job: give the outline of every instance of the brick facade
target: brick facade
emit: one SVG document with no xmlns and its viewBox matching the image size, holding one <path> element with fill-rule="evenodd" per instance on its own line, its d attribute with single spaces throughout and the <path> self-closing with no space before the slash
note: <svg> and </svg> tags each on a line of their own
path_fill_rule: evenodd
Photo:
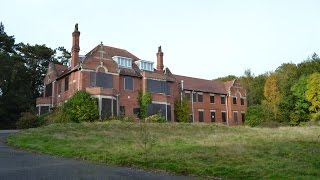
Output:
<svg viewBox="0 0 320 180">
<path fill-rule="evenodd" d="M 79 56 L 80 44 L 79 46 L 80 33 L 76 24 L 75 30 L 72 34 L 72 56 L 70 66 L 66 66 L 50 63 L 44 81 L 45 87 L 44 96 L 37 99 L 37 106 L 41 115 L 48 108 L 59 106 L 68 100 L 73 94 L 79 90 L 85 90 L 93 96 L 99 98 L 99 112 L 101 118 L 123 114 L 127 116 L 136 116 L 139 106 L 137 98 L 140 91 L 149 91 L 152 98 L 152 103 L 148 110 L 150 114 L 159 111 L 169 120 L 174 121 L 174 102 L 182 96 L 190 97 L 190 106 L 192 110 L 189 117 L 195 122 L 201 122 L 210 123 L 212 122 L 223 123 L 227 125 L 236 125 L 243 124 L 245 111 L 247 106 L 246 97 L 246 91 L 241 85 L 239 80 L 235 80 L 227 82 L 212 81 L 177 75 L 172 74 L 168 68 L 164 69 L 163 58 L 164 54 L 160 46 L 156 54 L 157 62 L 156 69 L 145 68 L 153 66 L 153 62 L 146 61 L 142 61 L 137 57 L 126 50 L 107 46 L 100 44 L 84 56 Z M 225 97 L 225 103 L 221 103 L 221 97 Z M 225 121 L 223 121 L 223 112 L 225 115 Z M 195 97 L 193 102 L 192 100 L 193 95 Z M 142 65 L 138 63 L 146 63 Z"/>
</svg>

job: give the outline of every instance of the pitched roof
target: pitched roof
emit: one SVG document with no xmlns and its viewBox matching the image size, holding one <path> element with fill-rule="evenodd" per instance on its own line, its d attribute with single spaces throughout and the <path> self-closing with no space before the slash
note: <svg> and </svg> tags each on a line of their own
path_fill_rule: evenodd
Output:
<svg viewBox="0 0 320 180">
<path fill-rule="evenodd" d="M 139 67 L 134 63 L 132 63 L 132 69 L 126 68 L 120 68 L 120 74 L 122 75 L 133 76 L 138 77 L 142 77 L 140 73 Z"/>
<path fill-rule="evenodd" d="M 229 90 L 233 85 L 235 80 L 230 80 L 232 81 L 228 81 L 224 82 L 226 89 L 227 90 Z"/>
<path fill-rule="evenodd" d="M 221 94 L 227 94 L 226 88 L 224 82 L 220 81 L 212 80 L 208 80 L 190 77 L 178 75 L 174 75 L 174 76 L 179 83 L 182 79 L 184 81 L 183 85 L 184 89 L 189 90 L 199 91 L 204 92 L 214 93 Z"/>
<path fill-rule="evenodd" d="M 109 46 L 106 46 L 102 45 L 103 51 L 104 52 L 103 57 L 108 59 L 112 59 L 113 56 L 119 56 L 131 58 L 134 61 L 136 61 L 140 59 L 128 51 L 124 49 L 117 48 Z M 89 56 L 98 51 L 101 50 L 101 45 L 98 45 L 92 50 L 88 53 L 87 52 L 86 56 Z"/>
<path fill-rule="evenodd" d="M 59 76 L 68 70 L 68 67 L 64 65 L 53 63 L 52 62 L 55 72 L 56 70 L 57 76 Z"/>
</svg>

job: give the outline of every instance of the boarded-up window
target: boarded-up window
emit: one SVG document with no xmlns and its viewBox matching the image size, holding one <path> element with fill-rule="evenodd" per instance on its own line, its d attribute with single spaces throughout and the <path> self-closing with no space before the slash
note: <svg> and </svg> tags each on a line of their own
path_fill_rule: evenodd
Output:
<svg viewBox="0 0 320 180">
<path fill-rule="evenodd" d="M 221 96 L 221 104 L 225 104 L 225 96 Z"/>
<path fill-rule="evenodd" d="M 233 97 L 233 104 L 237 104 L 237 98 L 235 97 Z"/>
<path fill-rule="evenodd" d="M 95 87 L 112 88 L 113 86 L 113 76 L 110 74 L 103 73 L 99 72 L 91 72 L 90 77 L 90 82 L 91 86 Z"/>
<path fill-rule="evenodd" d="M 68 91 L 69 87 L 69 76 L 66 76 L 65 79 L 65 91 Z"/>
<path fill-rule="evenodd" d="M 245 113 L 241 113 L 242 124 L 243 123 L 245 123 Z"/>
<path fill-rule="evenodd" d="M 160 116 L 166 117 L 167 114 L 167 119 L 170 120 L 171 120 L 171 106 L 168 107 L 164 104 L 149 104 L 148 107 L 148 115 L 152 115 L 160 113 L 162 115 Z"/>
<path fill-rule="evenodd" d="M 244 105 L 245 99 L 243 98 L 241 98 L 241 105 Z"/>
<path fill-rule="evenodd" d="M 133 90 L 133 78 L 130 76 L 125 76 L 124 79 L 124 89 L 127 90 Z"/>
<path fill-rule="evenodd" d="M 216 96 L 212 95 L 210 97 L 210 103 L 215 103 L 215 97 Z"/>
<path fill-rule="evenodd" d="M 38 114 L 42 115 L 48 113 L 49 113 L 49 106 L 40 106 L 40 113 Z"/>
<path fill-rule="evenodd" d="M 48 84 L 47 84 L 45 88 L 45 97 L 53 96 L 52 95 L 52 83 Z"/>
<path fill-rule="evenodd" d="M 222 117 L 222 122 L 226 122 L 226 118 L 227 120 L 226 116 L 226 112 L 223 112 L 221 113 Z"/>
<path fill-rule="evenodd" d="M 238 121 L 238 112 L 233 112 L 233 115 L 234 123 L 236 123 L 237 125 Z"/>
<path fill-rule="evenodd" d="M 170 83 L 165 81 L 161 81 L 149 79 L 147 81 L 147 89 L 149 92 L 158 93 L 163 93 L 167 95 L 170 95 Z"/>
<path fill-rule="evenodd" d="M 203 111 L 198 111 L 199 121 L 199 122 L 203 122 L 204 121 L 203 116 Z"/>
<path fill-rule="evenodd" d="M 102 98 L 102 102 L 101 113 L 101 118 L 103 119 L 108 118 L 112 116 L 112 109 L 111 102 L 112 104 L 112 99 Z"/>
<path fill-rule="evenodd" d="M 125 115 L 125 106 L 120 106 L 120 115 L 123 116 Z"/>
<path fill-rule="evenodd" d="M 133 112 L 135 115 L 139 115 L 140 111 L 140 108 L 133 108 Z"/>
<path fill-rule="evenodd" d="M 198 93 L 198 102 L 203 102 L 203 95 Z"/>
</svg>

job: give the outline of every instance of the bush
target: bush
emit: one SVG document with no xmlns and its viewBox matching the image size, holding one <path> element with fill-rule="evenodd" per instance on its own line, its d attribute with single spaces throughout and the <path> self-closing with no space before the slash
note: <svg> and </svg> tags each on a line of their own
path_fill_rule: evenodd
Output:
<svg viewBox="0 0 320 180">
<path fill-rule="evenodd" d="M 63 112 L 68 120 L 70 120 L 73 122 L 93 121 L 99 118 L 98 110 L 97 99 L 92 97 L 91 96 L 90 94 L 85 91 L 78 91 L 64 104 L 63 108 Z"/>
<path fill-rule="evenodd" d="M 34 128 L 39 126 L 38 118 L 36 114 L 32 112 L 23 112 L 21 115 L 21 116 L 17 122 L 16 125 L 18 129 L 21 129 Z"/>
<path fill-rule="evenodd" d="M 189 104 L 191 103 L 185 98 L 183 98 L 182 101 L 179 99 L 178 98 L 175 102 L 175 109 L 174 109 L 176 121 L 179 122 L 190 122 L 190 116 L 191 110 Z"/>
<path fill-rule="evenodd" d="M 64 123 L 71 122 L 70 118 L 69 120 L 68 118 L 63 111 L 63 107 L 58 107 L 54 108 L 52 112 L 47 115 L 42 119 L 44 119 L 44 123 L 45 125 L 55 123 Z"/>
<path fill-rule="evenodd" d="M 156 114 L 149 116 L 146 118 L 145 119 L 146 122 L 157 123 L 162 123 L 167 122 L 165 118 L 162 116 L 161 115 L 159 112 L 158 114 Z"/>
<path fill-rule="evenodd" d="M 254 105 L 256 106 L 251 106 L 247 108 L 246 119 L 245 124 L 250 126 L 253 127 L 258 126 L 265 122 L 269 121 L 270 117 L 272 117 L 272 113 L 265 107 L 262 105 Z"/>
</svg>

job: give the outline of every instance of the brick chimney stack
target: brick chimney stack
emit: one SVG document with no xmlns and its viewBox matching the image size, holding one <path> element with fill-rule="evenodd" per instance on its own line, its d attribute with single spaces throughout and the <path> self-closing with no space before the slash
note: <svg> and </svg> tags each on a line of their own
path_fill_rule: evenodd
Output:
<svg viewBox="0 0 320 180">
<path fill-rule="evenodd" d="M 163 63 L 163 53 L 160 45 L 158 48 L 158 51 L 156 55 L 157 55 L 157 70 L 159 71 L 163 71 L 164 66 Z"/>
<path fill-rule="evenodd" d="M 72 48 L 71 57 L 72 55 L 71 60 L 71 68 L 73 68 L 79 64 L 79 54 L 80 48 L 79 43 L 80 31 L 78 31 L 78 24 L 75 24 L 75 28 L 73 33 L 72 34 Z"/>
</svg>

